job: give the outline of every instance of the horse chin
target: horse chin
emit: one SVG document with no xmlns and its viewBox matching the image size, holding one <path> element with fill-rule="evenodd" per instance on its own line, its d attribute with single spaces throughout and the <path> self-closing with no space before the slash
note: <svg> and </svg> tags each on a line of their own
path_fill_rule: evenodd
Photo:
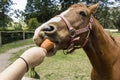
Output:
<svg viewBox="0 0 120 80">
<path fill-rule="evenodd" d="M 57 50 L 56 48 L 51 49 L 53 50 L 48 51 L 46 56 L 49 57 L 54 56 L 56 54 Z"/>
</svg>

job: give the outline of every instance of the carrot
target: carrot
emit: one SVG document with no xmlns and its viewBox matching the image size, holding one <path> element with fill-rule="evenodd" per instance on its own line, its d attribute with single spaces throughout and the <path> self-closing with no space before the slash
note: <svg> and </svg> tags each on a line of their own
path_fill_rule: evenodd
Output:
<svg viewBox="0 0 120 80">
<path fill-rule="evenodd" d="M 54 43 L 48 39 L 45 39 L 41 45 L 41 47 L 47 49 L 45 50 L 49 51 L 54 48 Z"/>
</svg>

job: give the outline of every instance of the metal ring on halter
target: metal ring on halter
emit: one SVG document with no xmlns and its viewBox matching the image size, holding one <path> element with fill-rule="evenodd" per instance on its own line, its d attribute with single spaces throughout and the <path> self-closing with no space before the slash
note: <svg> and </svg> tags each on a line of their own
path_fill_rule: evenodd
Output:
<svg viewBox="0 0 120 80">
<path fill-rule="evenodd" d="M 71 37 L 75 37 L 76 36 L 75 29 L 71 29 L 70 31 L 70 35 Z"/>
</svg>

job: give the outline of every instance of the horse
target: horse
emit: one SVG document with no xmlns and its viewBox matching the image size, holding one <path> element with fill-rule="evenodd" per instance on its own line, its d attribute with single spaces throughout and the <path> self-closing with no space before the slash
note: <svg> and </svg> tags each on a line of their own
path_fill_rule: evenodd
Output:
<svg viewBox="0 0 120 80">
<path fill-rule="evenodd" d="M 98 3 L 91 5 L 87 5 L 80 3 L 79 4 L 75 4 L 70 6 L 68 9 L 61 13 L 62 14 L 57 15 L 46 22 L 44 23 L 36 29 L 33 38 L 35 44 L 39 46 L 46 38 L 50 39 L 51 41 L 55 43 L 55 44 L 54 48 L 50 51 L 48 53 L 50 54 L 47 56 L 51 56 L 55 54 L 57 50 L 63 49 L 61 50 L 67 50 L 67 53 L 70 53 L 77 49 L 82 48 L 84 48 L 83 49 L 87 55 L 93 68 L 92 67 L 91 76 L 91 80 L 120 80 L 120 41 L 119 43 L 120 38 L 115 38 L 109 35 L 104 29 L 97 19 L 93 16 L 98 8 L 99 7 L 99 3 Z"/>
</svg>

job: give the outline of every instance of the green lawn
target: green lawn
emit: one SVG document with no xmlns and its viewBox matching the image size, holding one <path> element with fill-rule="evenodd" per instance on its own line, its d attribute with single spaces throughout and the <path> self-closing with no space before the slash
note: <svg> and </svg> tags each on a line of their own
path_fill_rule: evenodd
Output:
<svg viewBox="0 0 120 80">
<path fill-rule="evenodd" d="M 36 68 L 36 70 L 39 74 L 41 78 L 40 80 L 90 80 L 90 78 L 91 68 L 92 68 L 90 63 L 85 53 L 82 49 L 78 49 L 80 50 L 76 50 L 73 54 L 65 55 L 64 55 L 62 51 L 58 51 L 55 56 L 49 57 L 47 57 L 45 58 L 43 63 Z M 22 53 L 26 50 L 25 48 L 25 50 L 21 50 L 21 51 L 13 55 L 11 59 L 12 62 Z M 24 46 L 26 43 L 30 44 L 34 43 L 30 40 L 26 40 L 24 44 L 23 42 Z M 113 34 L 111 35 L 113 36 L 120 36 L 120 33 L 115 33 Z M 17 43 L 16 44 L 21 45 L 23 44 L 19 42 L 15 42 Z M 9 45 L 6 46 L 9 48 Z M 11 45 L 10 47 L 12 47 Z M 28 77 L 28 74 L 27 75 Z"/>
<path fill-rule="evenodd" d="M 90 80 L 90 75 L 91 65 L 86 55 L 82 49 L 78 50 L 77 50 L 73 53 L 75 54 L 64 55 L 62 51 L 58 51 L 56 55 L 55 56 L 46 58 L 42 64 L 38 67 L 37 67 L 36 71 L 38 71 L 40 76 L 41 76 L 41 80 Z"/>
</svg>

